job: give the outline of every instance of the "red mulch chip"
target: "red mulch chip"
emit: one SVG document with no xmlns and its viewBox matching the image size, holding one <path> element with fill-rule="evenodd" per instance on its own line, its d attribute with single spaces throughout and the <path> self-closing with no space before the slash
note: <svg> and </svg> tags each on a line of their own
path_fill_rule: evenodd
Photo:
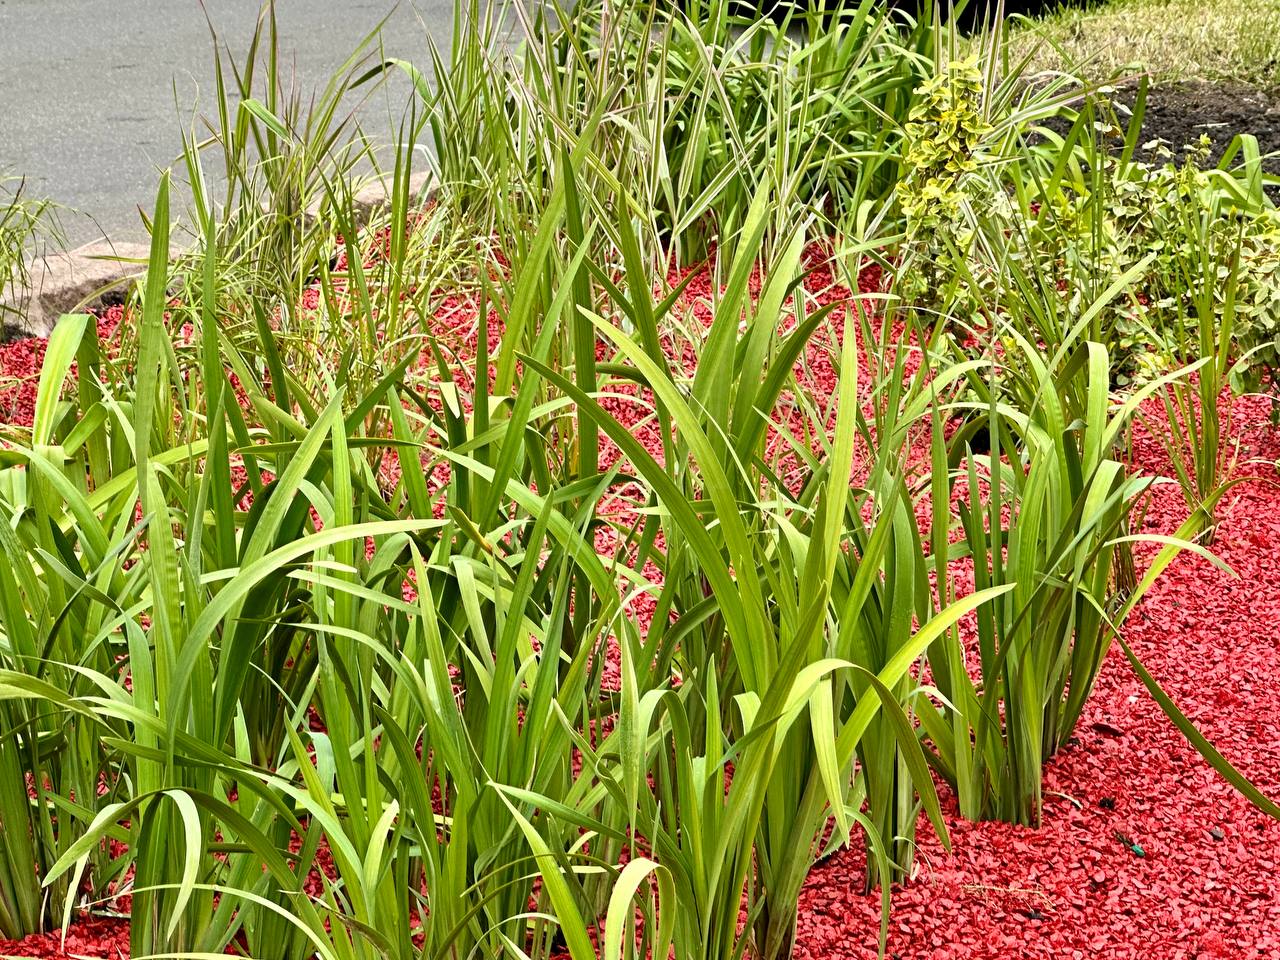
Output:
<svg viewBox="0 0 1280 960">
<path fill-rule="evenodd" d="M 20 941 L 0 941 L 0 957 L 49 958 L 56 960 L 72 960 L 76 958 L 101 958 L 105 960 L 123 960 L 128 957 L 129 943 L 128 920 L 119 918 L 91 918 L 73 921 L 64 940 L 60 931 L 30 936 Z"/>
</svg>

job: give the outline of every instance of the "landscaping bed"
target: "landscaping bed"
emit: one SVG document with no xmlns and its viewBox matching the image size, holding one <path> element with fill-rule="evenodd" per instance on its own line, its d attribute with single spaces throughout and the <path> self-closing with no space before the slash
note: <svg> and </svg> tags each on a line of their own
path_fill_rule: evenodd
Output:
<svg viewBox="0 0 1280 960">
<path fill-rule="evenodd" d="M 948 58 L 936 27 L 862 4 L 789 29 L 642 2 L 531 13 L 531 46 L 512 58 L 476 0 L 429 80 L 411 63 L 354 58 L 311 100 L 284 92 L 274 19 L 260 19 L 247 65 L 218 61 L 217 112 L 180 158 L 191 201 L 179 214 L 171 171 L 159 177 L 139 286 L 113 306 L 60 318 L 47 339 L 0 343 L 0 920 L 0 956 L 246 956 L 277 960 L 778 960 L 1054 957 L 1279 958 L 1280 717 L 1280 428 L 1280 216 L 1268 187 L 1269 108 L 1236 88 L 1155 87 L 1145 134 L 1196 142 L 1208 116 L 1228 117 L 1179 161 L 1158 147 L 1134 160 L 1094 134 L 1113 103 L 1060 77 L 1004 76 L 1005 37 Z M 376 149 L 342 119 L 344 98 L 406 74 L 413 85 L 374 208 L 361 207 L 357 166 Z M 422 197 L 414 162 L 431 139 L 435 192 Z M 227 167 L 226 197 L 205 194 L 205 163 Z M 1260 151 L 1214 162 L 1256 125 Z M 1039 124 L 1052 115 L 1069 153 Z"/>
<path fill-rule="evenodd" d="M 1172 960 L 1280 956 L 1280 898 L 1275 887 L 1280 824 L 1260 812 L 1207 767 L 1150 698 L 1114 647 L 1074 739 L 1046 768 L 1044 821 L 1038 830 L 999 823 L 968 823 L 957 814 L 954 797 L 940 784 L 952 852 L 944 852 L 928 824 L 922 822 L 915 875 L 894 889 L 888 955 L 906 960 L 1002 960 L 1008 956 L 1142 958 L 1157 950 Z M 1280 675 L 1279 597 L 1272 587 L 1280 573 L 1280 437 L 1272 426 L 1269 397 L 1226 397 L 1240 474 L 1252 477 L 1235 489 L 1222 513 L 1214 549 L 1237 575 L 1231 576 L 1194 556 L 1177 561 L 1131 617 L 1127 637 L 1149 670 L 1209 738 L 1265 793 L 1280 794 L 1280 688 L 1266 679 Z M 795 955 L 805 960 L 875 958 L 880 896 L 864 892 L 865 854 L 855 846 L 818 862 L 803 889 Z M 75 919 L 64 943 L 58 931 L 0 943 L 0 957 L 127 958 L 127 918 Z M 0 346 L 0 376 L 21 382 L 1 394 L 11 424 L 29 425 L 44 341 L 30 338 Z M 438 332 L 468 354 L 475 349 L 475 306 L 452 301 L 442 309 Z M 1184 509 L 1175 484 L 1158 490 L 1141 532 L 1173 533 Z M 1138 439 L 1132 466 L 1145 472 L 1168 473 L 1167 455 L 1151 436 Z M 825 302 L 843 305 L 850 295 L 821 270 L 810 283 Z M 684 301 L 700 312 L 710 292 L 705 271 L 695 271 Z M 652 446 L 657 436 L 640 425 L 637 408 L 622 403 L 615 410 Z M 105 311 L 98 325 L 104 339 L 114 335 L 124 310 L 117 305 Z M 807 374 L 824 382 L 826 363 L 822 351 L 811 354 Z M 864 278 L 863 293 L 874 294 L 880 284 L 874 271 Z M 610 670 L 616 679 L 618 650 L 613 647 Z"/>
<path fill-rule="evenodd" d="M 1205 766 L 1152 702 L 1117 651 L 1112 650 L 1074 744 L 1053 760 L 1047 770 L 1044 824 L 1036 831 L 997 823 L 965 824 L 950 807 L 947 823 L 955 852 L 944 853 L 931 833 L 922 836 L 920 874 L 895 894 L 890 950 L 904 960 L 1094 957 L 1203 960 L 1280 957 L 1280 825 L 1251 806 Z M 1239 576 L 1231 577 L 1196 558 L 1180 559 L 1135 612 L 1126 633 L 1143 662 L 1204 732 L 1266 792 L 1280 792 L 1280 691 L 1272 679 L 1280 675 L 1276 580 L 1280 572 L 1280 489 L 1276 469 L 1280 443 L 1270 422 L 1270 401 L 1247 397 L 1235 402 L 1236 436 L 1241 442 L 1241 471 L 1258 477 L 1238 488 L 1223 516 L 1214 548 Z M 877 900 L 862 894 L 859 856 L 850 851 L 819 865 L 806 886 L 797 956 L 874 958 L 875 949 L 858 935 L 875 921 Z M 1181 506 L 1175 491 L 1167 491 L 1151 511 L 1150 526 L 1168 529 Z M 1139 447 L 1138 463 L 1159 470 L 1163 453 L 1149 443 Z"/>
</svg>

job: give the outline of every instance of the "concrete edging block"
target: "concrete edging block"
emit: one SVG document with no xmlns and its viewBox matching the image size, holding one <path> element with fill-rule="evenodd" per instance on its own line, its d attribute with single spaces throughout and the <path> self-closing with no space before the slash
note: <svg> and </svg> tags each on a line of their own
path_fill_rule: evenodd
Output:
<svg viewBox="0 0 1280 960">
<path fill-rule="evenodd" d="M 7 323 L 28 336 L 47 336 L 61 314 L 97 306 L 105 295 L 113 290 L 126 289 L 145 271 L 150 248 L 145 244 L 100 239 L 68 251 L 51 254 L 32 260 L 28 265 L 26 285 L 9 285 L 0 296 L 0 304 Z"/>
</svg>

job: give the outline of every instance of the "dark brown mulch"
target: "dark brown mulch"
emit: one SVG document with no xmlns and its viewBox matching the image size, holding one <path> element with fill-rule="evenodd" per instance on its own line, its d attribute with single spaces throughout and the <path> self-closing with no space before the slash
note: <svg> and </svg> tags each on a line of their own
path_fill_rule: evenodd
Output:
<svg viewBox="0 0 1280 960">
<path fill-rule="evenodd" d="M 1149 90 L 1143 124 L 1143 142 L 1156 138 L 1166 141 L 1179 151 L 1184 145 L 1195 142 L 1202 134 L 1208 134 L 1212 142 L 1212 159 L 1216 164 L 1237 134 L 1248 133 L 1256 137 L 1263 154 L 1276 154 L 1263 164 L 1270 173 L 1280 173 L 1280 95 L 1245 85 L 1196 82 L 1183 84 L 1154 86 Z M 1127 106 L 1132 106 L 1136 92 L 1130 89 L 1121 92 L 1118 99 Z"/>
</svg>

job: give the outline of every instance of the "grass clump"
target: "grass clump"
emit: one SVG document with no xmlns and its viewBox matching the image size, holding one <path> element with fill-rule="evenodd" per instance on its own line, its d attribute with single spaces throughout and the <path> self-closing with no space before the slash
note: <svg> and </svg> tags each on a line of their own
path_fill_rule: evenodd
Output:
<svg viewBox="0 0 1280 960">
<path fill-rule="evenodd" d="M 21 290 L 28 284 L 32 260 L 49 247 L 57 247 L 62 241 L 54 205 L 46 199 L 32 197 L 26 181 L 20 177 L 0 176 L 0 293 L 6 294 L 0 305 L 0 330 L 21 326 L 23 305 L 19 300 L 11 302 L 11 295 Z"/>
</svg>

